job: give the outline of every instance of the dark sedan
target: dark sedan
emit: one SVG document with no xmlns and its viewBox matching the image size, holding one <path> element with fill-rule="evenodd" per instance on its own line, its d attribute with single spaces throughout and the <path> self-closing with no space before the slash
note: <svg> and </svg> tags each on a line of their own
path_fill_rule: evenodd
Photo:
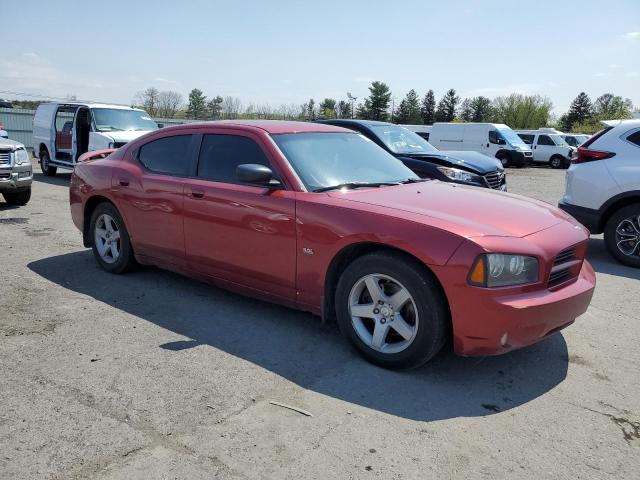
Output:
<svg viewBox="0 0 640 480">
<path fill-rule="evenodd" d="M 467 151 L 439 151 L 424 139 L 415 133 L 405 128 L 391 123 L 367 120 L 349 119 L 336 119 L 334 120 L 319 120 L 318 122 L 342 127 L 357 131 L 374 142 L 399 159 L 416 174 L 423 178 L 433 178 L 443 181 L 470 185 L 507 191 L 505 170 L 498 160 L 477 152 Z"/>
</svg>

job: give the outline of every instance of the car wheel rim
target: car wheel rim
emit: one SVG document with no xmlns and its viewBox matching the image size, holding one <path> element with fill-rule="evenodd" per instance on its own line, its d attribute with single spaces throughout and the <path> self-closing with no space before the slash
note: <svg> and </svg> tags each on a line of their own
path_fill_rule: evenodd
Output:
<svg viewBox="0 0 640 480">
<path fill-rule="evenodd" d="M 95 224 L 94 240 L 96 248 L 101 259 L 106 263 L 112 264 L 118 260 L 121 252 L 121 241 L 120 232 L 117 224 L 111 216 L 107 214 L 101 214 L 98 218 Z"/>
<path fill-rule="evenodd" d="M 354 284 L 349 297 L 349 313 L 354 330 L 362 342 L 372 349 L 381 353 L 390 354 L 402 352 L 413 342 L 418 330 L 419 320 L 415 302 L 409 291 L 399 282 L 395 279 L 386 275 L 378 274 L 371 274 L 363 277 Z"/>
<path fill-rule="evenodd" d="M 48 168 L 48 158 L 45 154 L 42 159 L 42 168 L 43 170 L 47 170 Z"/>
<path fill-rule="evenodd" d="M 507 163 L 507 159 L 503 157 L 502 157 L 499 159 L 501 163 L 504 166 L 502 167 L 506 167 L 508 162 Z"/>
<path fill-rule="evenodd" d="M 618 250 L 626 256 L 631 256 L 640 257 L 640 215 L 635 215 L 622 220 L 618 225 L 616 229 L 616 242 Z"/>
<path fill-rule="evenodd" d="M 559 167 L 560 163 L 559 159 L 553 159 L 552 162 L 552 167 L 556 168 Z"/>
</svg>

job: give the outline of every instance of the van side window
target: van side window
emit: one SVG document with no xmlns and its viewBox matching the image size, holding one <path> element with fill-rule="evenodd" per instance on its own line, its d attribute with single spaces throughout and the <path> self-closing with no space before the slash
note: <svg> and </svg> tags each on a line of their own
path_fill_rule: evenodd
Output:
<svg viewBox="0 0 640 480">
<path fill-rule="evenodd" d="M 524 134 L 518 134 L 518 136 L 522 139 L 524 143 L 528 145 L 533 145 L 534 135 Z"/>
<path fill-rule="evenodd" d="M 260 164 L 271 168 L 270 162 L 259 145 L 251 139 L 243 136 L 222 134 L 207 134 L 203 138 L 199 156 L 197 177 L 218 182 L 236 184 L 242 183 L 237 179 L 236 168 L 242 164 Z"/>
<path fill-rule="evenodd" d="M 537 145 L 554 146 L 556 145 L 548 135 L 540 135 L 537 141 Z"/>
<path fill-rule="evenodd" d="M 637 131 L 633 133 L 627 137 L 626 138 L 629 142 L 633 143 L 636 145 L 640 146 L 640 130 L 637 130 Z"/>
<path fill-rule="evenodd" d="M 139 161 L 149 170 L 155 173 L 165 174 L 179 176 L 186 176 L 189 171 L 191 160 L 191 145 L 192 135 L 176 135 L 155 140 L 143 145 L 140 149 L 138 157 Z"/>
</svg>

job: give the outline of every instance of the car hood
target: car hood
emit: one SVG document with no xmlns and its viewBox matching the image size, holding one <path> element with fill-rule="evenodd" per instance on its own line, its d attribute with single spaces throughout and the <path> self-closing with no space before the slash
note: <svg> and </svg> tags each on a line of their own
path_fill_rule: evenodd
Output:
<svg viewBox="0 0 640 480">
<path fill-rule="evenodd" d="M 9 148 L 13 150 L 19 149 L 20 148 L 24 148 L 24 146 L 22 143 L 6 138 L 0 137 L 0 148 Z"/>
<path fill-rule="evenodd" d="M 427 161 L 445 166 L 460 168 L 471 171 L 475 173 L 485 174 L 503 168 L 499 160 L 495 158 L 488 156 L 478 152 L 468 151 L 443 151 L 441 152 L 434 152 L 419 154 L 401 155 L 400 158 L 405 157 L 414 159 Z"/>
<path fill-rule="evenodd" d="M 149 132 L 151 130 L 140 131 L 136 131 L 130 130 L 132 131 L 118 131 L 100 132 L 104 135 L 110 138 L 115 142 L 128 142 L 137 138 Z"/>
<path fill-rule="evenodd" d="M 558 209 L 542 202 L 522 196 L 433 180 L 419 183 L 370 189 L 360 189 L 343 192 L 332 192 L 331 196 L 338 197 L 347 202 L 358 203 L 405 212 L 404 218 L 444 228 L 467 238 L 482 236 L 496 236 L 523 237 L 551 227 L 564 221 L 571 221 L 571 217 Z"/>
</svg>

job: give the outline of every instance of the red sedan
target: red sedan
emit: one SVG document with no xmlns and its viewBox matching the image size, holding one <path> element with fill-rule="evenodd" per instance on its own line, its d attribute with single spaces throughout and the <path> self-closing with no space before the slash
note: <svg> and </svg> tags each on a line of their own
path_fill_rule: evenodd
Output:
<svg viewBox="0 0 640 480">
<path fill-rule="evenodd" d="M 389 368 L 407 368 L 425 363 L 450 341 L 455 352 L 462 355 L 493 355 L 532 344 L 571 324 L 589 305 L 595 284 L 594 270 L 585 259 L 588 232 L 571 217 L 548 204 L 510 194 L 417 178 L 407 167 L 362 135 L 339 127 L 309 123 L 260 121 L 236 121 L 185 125 L 154 131 L 113 152 L 93 152 L 74 168 L 70 189 L 71 213 L 87 247 L 92 247 L 98 263 L 108 272 L 123 273 L 136 263 L 160 266 L 229 289 L 338 320 L 340 329 L 370 361 Z"/>
</svg>

